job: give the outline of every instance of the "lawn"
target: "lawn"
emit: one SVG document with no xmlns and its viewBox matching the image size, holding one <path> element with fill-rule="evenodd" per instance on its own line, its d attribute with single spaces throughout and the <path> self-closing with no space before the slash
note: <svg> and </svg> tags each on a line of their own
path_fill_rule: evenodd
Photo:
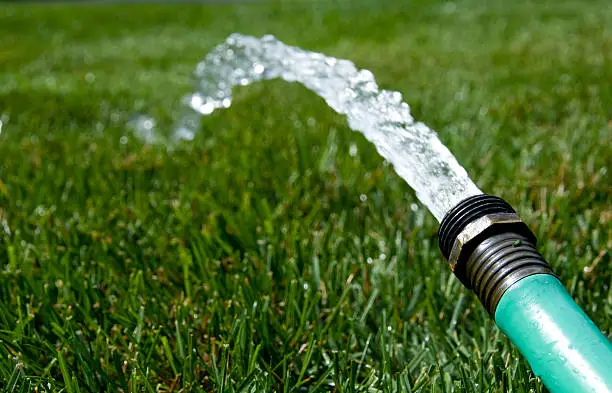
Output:
<svg viewBox="0 0 612 393">
<path fill-rule="evenodd" d="M 275 80 L 236 90 L 233 108 L 206 117 L 196 138 L 173 149 L 140 143 L 125 124 L 141 113 L 155 118 L 160 129 L 169 129 L 179 110 L 178 100 L 191 89 L 190 74 L 204 54 L 234 31 L 259 36 L 270 33 L 289 44 L 348 59 L 372 71 L 383 88 L 401 91 L 416 117 L 432 127 L 484 191 L 501 196 L 515 206 L 540 240 L 538 246 L 577 302 L 608 336 L 612 338 L 612 84 L 612 7 L 609 1 L 456 1 L 363 1 L 349 2 L 281 2 L 214 5 L 0 5 L 0 387 L 7 392 L 425 392 L 545 392 L 514 346 L 493 324 L 483 307 L 452 275 L 437 247 L 437 221 L 420 205 L 413 192 L 377 154 L 373 146 L 315 96 L 299 86 Z"/>
</svg>

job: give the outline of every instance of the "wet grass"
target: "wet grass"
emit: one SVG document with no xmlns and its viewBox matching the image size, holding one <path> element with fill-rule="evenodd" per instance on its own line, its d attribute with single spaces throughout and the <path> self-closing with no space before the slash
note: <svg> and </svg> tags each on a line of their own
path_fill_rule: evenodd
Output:
<svg viewBox="0 0 612 393">
<path fill-rule="evenodd" d="M 371 69 L 383 87 L 401 91 L 417 117 L 432 126 L 485 191 L 504 197 L 516 206 L 540 239 L 539 247 L 576 300 L 610 337 L 612 330 L 611 206 L 612 72 L 612 10 L 607 2 L 469 2 L 358 2 L 353 3 L 208 6 L 1 6 L 0 11 L 0 383 L 3 391 L 124 392 L 543 392 L 525 361 L 493 324 L 474 296 L 462 288 L 446 267 L 436 244 L 437 223 L 418 203 L 413 193 L 376 154 L 374 148 L 317 98 L 300 87 L 276 81 L 237 90 L 234 108 L 206 118 L 198 138 L 170 153 L 164 147 L 141 145 L 124 125 L 136 113 L 152 114 L 164 128 L 176 113 L 176 102 L 189 88 L 189 74 L 204 53 L 234 31 L 257 35 L 271 32 L 284 41 L 355 61 L 359 66 Z"/>
</svg>

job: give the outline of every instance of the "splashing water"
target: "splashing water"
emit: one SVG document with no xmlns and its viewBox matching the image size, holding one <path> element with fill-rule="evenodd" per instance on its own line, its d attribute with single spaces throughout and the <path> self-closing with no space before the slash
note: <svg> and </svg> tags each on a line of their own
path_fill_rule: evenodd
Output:
<svg viewBox="0 0 612 393">
<path fill-rule="evenodd" d="M 415 191 L 421 201 L 440 222 L 448 210 L 467 197 L 482 193 L 446 147 L 440 141 L 435 132 L 422 123 L 413 121 L 408 104 L 402 102 L 401 93 L 379 89 L 372 73 L 367 70 L 358 70 L 352 62 L 286 45 L 272 36 L 265 36 L 260 39 L 234 33 L 223 43 L 214 48 L 196 67 L 197 92 L 186 97 L 185 102 L 192 110 L 182 116 L 173 136 L 175 140 L 192 139 L 198 129 L 201 115 L 207 115 L 220 108 L 228 108 L 231 104 L 233 86 L 244 86 L 257 81 L 280 78 L 289 82 L 298 82 L 324 99 L 333 110 L 346 116 L 350 127 L 362 133 L 385 159 L 392 164 L 395 170 Z"/>
</svg>

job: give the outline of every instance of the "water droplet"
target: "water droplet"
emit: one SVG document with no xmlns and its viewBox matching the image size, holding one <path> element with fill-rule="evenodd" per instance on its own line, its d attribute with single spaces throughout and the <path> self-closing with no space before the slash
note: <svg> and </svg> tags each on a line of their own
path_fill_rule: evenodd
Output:
<svg viewBox="0 0 612 393">
<path fill-rule="evenodd" d="M 92 84 L 95 80 L 96 78 L 94 74 L 92 73 L 87 73 L 85 76 L 85 80 L 90 84 Z"/>
<path fill-rule="evenodd" d="M 135 118 L 128 122 L 128 126 L 134 130 L 137 137 L 147 143 L 153 143 L 155 139 L 154 130 L 156 124 L 154 119 L 149 116 L 145 115 L 139 115 L 135 117 Z M 104 129 L 102 124 L 102 128 L 97 127 L 100 131 Z"/>
<path fill-rule="evenodd" d="M 46 211 L 44 206 L 40 205 L 35 209 L 35 213 L 39 216 L 44 216 Z"/>
<path fill-rule="evenodd" d="M 309 284 L 308 283 L 304 283 L 303 286 L 304 291 L 308 291 L 309 287 Z"/>
<path fill-rule="evenodd" d="M 358 153 L 358 149 L 356 144 L 354 143 L 352 143 L 349 148 L 349 155 L 353 157 L 355 157 Z"/>
<path fill-rule="evenodd" d="M 418 211 L 418 205 L 416 203 L 412 203 L 410 206 L 411 211 L 416 212 Z"/>
<path fill-rule="evenodd" d="M 231 105 L 231 100 L 230 98 L 226 98 L 222 100 L 222 106 L 225 108 L 229 108 Z"/>
<path fill-rule="evenodd" d="M 264 72 L 265 68 L 262 64 L 258 63 L 255 63 L 253 69 L 256 74 L 262 74 Z"/>
<path fill-rule="evenodd" d="M 391 326 L 388 326 L 387 329 L 387 331 L 391 332 L 393 330 Z"/>
<path fill-rule="evenodd" d="M 368 263 L 366 264 L 371 264 L 373 263 L 373 259 L 370 257 L 368 257 L 366 261 Z"/>
<path fill-rule="evenodd" d="M 127 136 L 122 136 L 120 139 L 120 143 L 124 145 L 125 145 L 128 143 L 128 139 Z"/>
<path fill-rule="evenodd" d="M 192 108 L 196 109 L 200 107 L 203 103 L 203 98 L 198 94 L 193 94 L 190 98 L 190 100 L 189 104 Z"/>
<path fill-rule="evenodd" d="M 2 221 L 0 221 L 0 223 L 5 234 L 10 236 L 11 235 L 11 231 L 6 220 L 7 219 L 2 219 Z"/>
<path fill-rule="evenodd" d="M 386 258 L 386 254 L 382 253 L 381 253 L 379 257 L 380 260 L 385 260 Z"/>
<path fill-rule="evenodd" d="M 215 108 L 212 102 L 208 102 L 200 106 L 199 111 L 201 114 L 206 115 L 211 114 L 214 110 Z"/>
<path fill-rule="evenodd" d="M 367 200 L 367 196 L 365 194 L 361 194 L 359 198 L 361 202 L 366 202 Z"/>
</svg>

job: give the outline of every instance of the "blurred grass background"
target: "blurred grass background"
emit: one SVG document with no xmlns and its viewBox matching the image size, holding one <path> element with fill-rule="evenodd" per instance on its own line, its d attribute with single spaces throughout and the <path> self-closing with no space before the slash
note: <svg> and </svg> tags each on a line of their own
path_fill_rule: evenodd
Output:
<svg viewBox="0 0 612 393">
<path fill-rule="evenodd" d="M 539 247 L 576 300 L 610 338 L 612 331 L 611 207 L 612 75 L 612 7 L 608 1 L 399 1 L 291 2 L 201 5 L 0 5 L 0 385 L 4 391 L 75 392 L 541 392 L 545 390 L 507 339 L 498 331 L 474 296 L 462 287 L 447 268 L 437 246 L 435 220 L 419 204 L 412 191 L 375 152 L 374 148 L 319 99 L 299 86 L 275 81 L 238 89 L 233 107 L 206 118 L 196 139 L 169 153 L 164 146 L 142 145 L 125 125 L 137 114 L 153 115 L 162 130 L 171 126 L 181 96 L 191 90 L 190 73 L 206 52 L 233 32 L 255 35 L 273 34 L 286 43 L 348 59 L 373 72 L 382 87 L 402 92 L 415 117 L 433 127 L 484 191 L 504 197 L 516 207 L 540 239 Z"/>
</svg>

